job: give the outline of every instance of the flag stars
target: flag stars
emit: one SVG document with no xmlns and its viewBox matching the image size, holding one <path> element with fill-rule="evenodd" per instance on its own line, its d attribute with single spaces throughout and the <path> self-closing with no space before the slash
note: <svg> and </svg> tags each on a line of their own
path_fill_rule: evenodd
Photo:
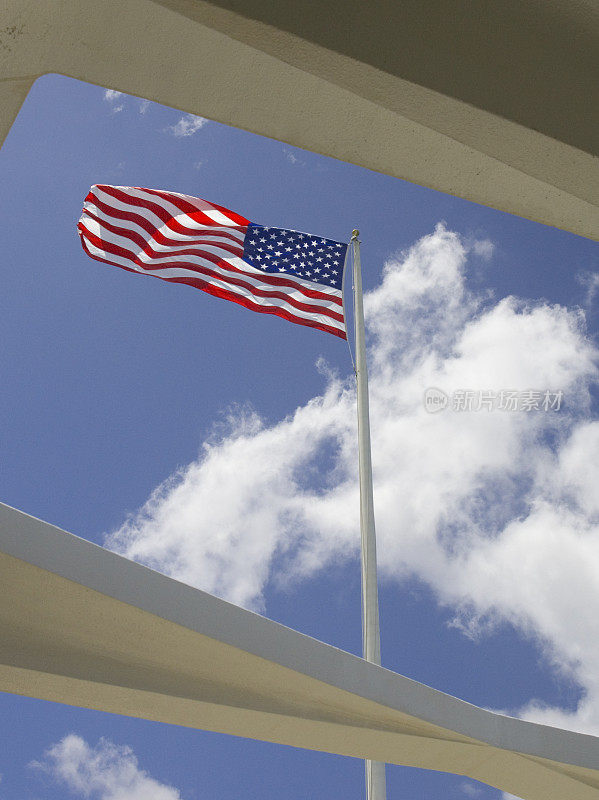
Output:
<svg viewBox="0 0 599 800">
<path fill-rule="evenodd" d="M 313 281 L 335 289 L 341 289 L 341 281 L 337 269 L 333 269 L 335 263 L 339 265 L 339 256 L 344 257 L 344 246 L 326 239 L 321 239 L 302 233 L 273 228 L 266 232 L 266 228 L 250 224 L 249 238 L 245 239 L 244 258 L 266 272 L 288 273 L 300 278 L 304 278 L 311 283 Z"/>
</svg>

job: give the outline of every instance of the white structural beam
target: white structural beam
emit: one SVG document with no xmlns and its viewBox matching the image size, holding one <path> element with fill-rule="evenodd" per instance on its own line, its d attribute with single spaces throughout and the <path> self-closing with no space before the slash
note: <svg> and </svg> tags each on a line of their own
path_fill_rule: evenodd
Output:
<svg viewBox="0 0 599 800">
<path fill-rule="evenodd" d="M 0 690 L 88 708 L 372 760 L 461 774 L 531 800 L 599 800 L 599 740 L 593 737 L 521 721 L 480 709 L 171 579 L 6 506 L 0 507 Z"/>
<path fill-rule="evenodd" d="M 0 143 L 4 139 L 34 79 L 47 73 L 58 73 L 146 98 L 588 237 L 599 240 L 599 70 L 599 6 L 596 0 L 467 0 L 409 0 L 369 3 L 359 0 L 300 0 L 289 4 L 268 0 L 33 0 L 4 0 L 0 12 Z"/>
</svg>

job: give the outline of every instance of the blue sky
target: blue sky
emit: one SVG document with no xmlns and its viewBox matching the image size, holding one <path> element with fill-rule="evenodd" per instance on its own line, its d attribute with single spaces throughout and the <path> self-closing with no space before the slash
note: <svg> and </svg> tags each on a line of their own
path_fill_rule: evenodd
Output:
<svg viewBox="0 0 599 800">
<path fill-rule="evenodd" d="M 360 227 L 371 361 L 373 446 L 381 564 L 382 659 L 384 666 L 477 704 L 599 733 L 596 629 L 599 568 L 596 359 L 598 250 L 591 241 L 215 123 L 55 75 L 37 80 L 0 153 L 3 261 L 0 324 L 0 393 L 1 501 L 116 550 L 352 652 L 361 652 L 359 576 L 350 365 L 346 343 L 331 336 L 246 310 L 188 287 L 149 280 L 94 262 L 81 251 L 75 226 L 90 183 L 141 185 L 205 197 L 262 224 L 297 229 L 343 241 Z M 112 799 L 125 786 L 124 800 L 228 800 L 239 797 L 358 798 L 364 795 L 362 762 L 0 694 L 0 800 L 52 800 L 66 794 Z M 564 407 L 554 412 L 424 412 L 421 397 L 428 385 L 446 390 L 562 390 Z M 411 800 L 501 796 L 498 792 L 455 776 L 388 767 L 388 796 Z M 67 765 L 77 765 L 81 780 L 65 779 Z M 271 453 L 277 478 L 260 467 Z M 263 498 L 259 515 L 249 500 Z"/>
</svg>

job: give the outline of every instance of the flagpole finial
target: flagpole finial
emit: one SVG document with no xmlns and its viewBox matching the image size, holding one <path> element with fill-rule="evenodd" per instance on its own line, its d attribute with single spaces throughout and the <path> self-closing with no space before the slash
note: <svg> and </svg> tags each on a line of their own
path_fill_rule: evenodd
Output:
<svg viewBox="0 0 599 800">
<path fill-rule="evenodd" d="M 355 239 L 357 239 L 359 235 L 359 230 L 357 229 L 353 229 L 352 234 L 352 240 Z"/>
</svg>

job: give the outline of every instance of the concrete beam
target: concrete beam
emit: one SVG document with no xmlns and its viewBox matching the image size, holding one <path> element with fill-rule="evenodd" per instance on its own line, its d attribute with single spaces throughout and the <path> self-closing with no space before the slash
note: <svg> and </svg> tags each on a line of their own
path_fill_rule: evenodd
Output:
<svg viewBox="0 0 599 800">
<path fill-rule="evenodd" d="M 0 142 L 4 138 L 34 78 L 56 72 L 149 99 L 592 238 L 599 239 L 599 68 L 599 9 L 596 0 L 456 0 L 449 5 L 440 0 L 364 3 L 359 0 L 307 0 L 297 3 L 276 3 L 266 0 L 104 0 L 5 0 L 0 16 Z"/>
<path fill-rule="evenodd" d="M 6 506 L 0 507 L 0 690 L 120 714 L 345 755 L 465 775 L 530 800 L 599 800 L 599 739 L 522 721 L 480 709 L 171 579 Z"/>
</svg>

